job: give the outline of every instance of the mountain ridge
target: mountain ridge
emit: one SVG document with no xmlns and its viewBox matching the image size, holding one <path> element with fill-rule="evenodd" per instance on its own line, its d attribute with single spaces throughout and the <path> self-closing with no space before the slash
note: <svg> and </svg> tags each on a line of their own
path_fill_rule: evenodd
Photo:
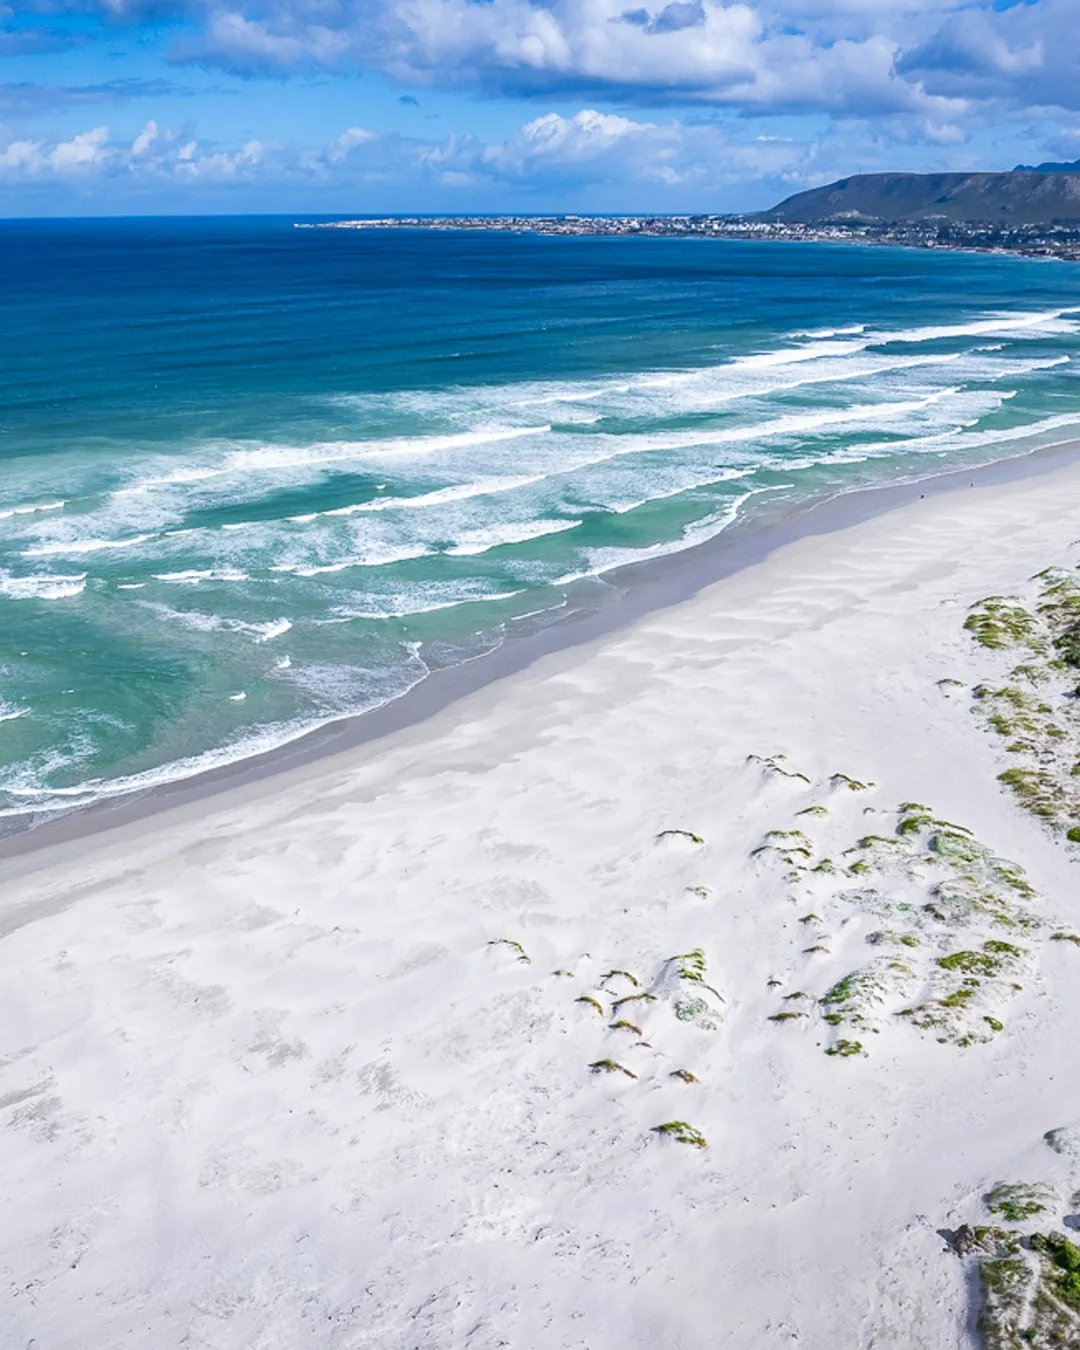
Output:
<svg viewBox="0 0 1080 1350">
<path fill-rule="evenodd" d="M 1051 171 L 1040 168 L 997 172 L 921 174 L 911 173 L 883 173 L 852 175 L 821 187 L 798 192 L 760 215 L 760 219 L 785 222 L 893 225 L 933 220 L 968 225 L 1060 225 L 1080 222 L 1080 171 Z"/>
</svg>

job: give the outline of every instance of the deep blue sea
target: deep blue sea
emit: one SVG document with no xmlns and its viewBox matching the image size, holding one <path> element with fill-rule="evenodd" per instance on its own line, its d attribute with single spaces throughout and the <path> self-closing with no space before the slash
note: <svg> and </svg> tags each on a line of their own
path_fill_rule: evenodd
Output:
<svg viewBox="0 0 1080 1350">
<path fill-rule="evenodd" d="M 691 546 L 779 504 L 1015 454 L 1080 435 L 1080 267 L 1012 258 L 839 245 L 539 237 L 492 233 L 297 228 L 290 219 L 241 218 L 0 223 L 0 808 L 8 824 L 243 757 L 398 696 L 438 666 L 482 655 L 528 625 L 565 614 L 615 566 Z"/>
</svg>

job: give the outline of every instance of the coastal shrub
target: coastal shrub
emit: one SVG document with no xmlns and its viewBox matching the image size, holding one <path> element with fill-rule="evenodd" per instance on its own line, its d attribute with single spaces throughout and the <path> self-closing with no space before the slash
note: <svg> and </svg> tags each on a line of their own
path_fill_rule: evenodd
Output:
<svg viewBox="0 0 1080 1350">
<path fill-rule="evenodd" d="M 631 973 L 623 969 L 616 968 L 608 971 L 601 977 L 599 983 L 603 983 L 615 977 L 621 977 L 627 980 L 636 988 L 640 987 L 640 981 Z"/>
<path fill-rule="evenodd" d="M 647 992 L 641 992 L 630 995 L 624 996 L 614 1001 L 612 1008 L 613 1013 L 617 1012 L 622 1007 L 627 1004 L 637 1002 L 656 1002 L 656 996 Z"/>
<path fill-rule="evenodd" d="M 661 831 L 657 836 L 658 840 L 668 837 L 683 837 L 689 840 L 696 845 L 704 845 L 704 840 L 701 836 L 690 830 L 673 828 Z"/>
<path fill-rule="evenodd" d="M 576 998 L 574 1002 L 588 1005 L 594 1008 L 601 1016 L 605 1015 L 603 1007 L 597 999 L 589 995 L 581 995 Z"/>
<path fill-rule="evenodd" d="M 505 946 L 511 949 L 516 955 L 519 962 L 527 964 L 531 964 L 531 959 L 526 953 L 524 948 L 521 943 L 515 940 L 500 938 L 488 942 L 488 947 L 497 946 Z"/>
<path fill-rule="evenodd" d="M 1072 667 L 1080 667 L 1080 624 L 1073 624 L 1054 639 L 1054 647 L 1062 661 Z"/>
<path fill-rule="evenodd" d="M 1026 1183 L 1011 1183 L 999 1182 L 983 1199 L 989 1212 L 1000 1216 L 1009 1223 L 1020 1223 L 1045 1211 L 1056 1200 L 1052 1190 L 1045 1186 Z"/>
<path fill-rule="evenodd" d="M 997 974 L 1001 967 L 1001 962 L 986 952 L 960 951 L 937 959 L 938 966 L 945 970 L 975 974 L 988 978 Z"/>
<path fill-rule="evenodd" d="M 588 1069 L 595 1074 L 602 1073 L 619 1073 L 636 1080 L 637 1075 L 617 1062 L 610 1058 L 604 1058 L 590 1064 Z"/>
<path fill-rule="evenodd" d="M 693 1126 L 683 1121 L 670 1121 L 652 1128 L 654 1132 L 662 1137 L 673 1138 L 679 1142 L 703 1149 L 708 1145 L 704 1135 Z"/>
<path fill-rule="evenodd" d="M 976 604 L 965 621 L 964 627 L 972 636 L 975 641 L 988 648 L 999 649 L 1019 645 L 1037 646 L 1036 619 L 1014 599 L 996 596 L 991 596 Z"/>
<path fill-rule="evenodd" d="M 802 780 L 809 786 L 811 781 L 804 773 L 790 770 L 780 761 L 786 760 L 786 755 L 779 753 L 769 757 L 764 757 L 752 754 L 747 757 L 747 763 L 757 763 L 766 769 L 786 777 Z"/>
<path fill-rule="evenodd" d="M 1050 1266 L 1050 1280 L 1055 1294 L 1074 1311 L 1080 1312 L 1080 1249 L 1062 1235 L 1054 1233 L 1046 1235 L 1035 1234 L 1031 1240 L 1033 1249 L 1046 1257 Z"/>
<path fill-rule="evenodd" d="M 843 1057 L 866 1056 L 862 1043 L 856 1040 L 841 1039 L 826 1050 L 826 1055 Z"/>
<path fill-rule="evenodd" d="M 998 780 L 1011 789 L 1025 809 L 1033 814 L 1046 819 L 1055 819 L 1059 813 L 1061 799 L 1063 794 L 1051 775 L 1045 771 L 1015 767 L 998 774 Z"/>
<path fill-rule="evenodd" d="M 702 1029 L 711 1031 L 716 1029 L 717 1023 L 714 1019 L 714 1011 L 704 999 L 698 998 L 682 998 L 675 1001 L 673 1010 L 677 1019 L 686 1022 L 693 1022 Z"/>
</svg>

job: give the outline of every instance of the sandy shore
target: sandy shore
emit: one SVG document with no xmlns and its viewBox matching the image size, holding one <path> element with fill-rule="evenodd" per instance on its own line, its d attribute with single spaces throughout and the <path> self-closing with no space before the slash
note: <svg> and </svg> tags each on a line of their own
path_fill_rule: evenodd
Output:
<svg viewBox="0 0 1080 1350">
<path fill-rule="evenodd" d="M 1077 1165 L 1042 1144 L 1044 1131 L 1080 1120 L 1078 947 L 1021 933 L 1015 963 L 936 1029 L 905 1023 L 888 1000 L 935 996 L 939 952 L 987 938 L 972 919 L 961 936 L 920 916 L 943 882 L 926 857 L 856 842 L 870 831 L 908 846 L 901 803 L 924 803 L 1024 869 L 1031 896 L 1001 890 L 1000 904 L 1060 928 L 1080 928 L 1076 862 L 998 783 L 1003 749 L 971 712 L 971 687 L 1007 672 L 1016 656 L 979 647 L 962 628 L 969 605 L 991 592 L 1010 592 L 1045 565 L 1080 563 L 1080 466 L 914 501 L 882 517 L 788 544 L 765 560 L 595 643 L 555 653 L 382 742 L 1 865 L 4 1005 L 0 1021 L 5 1346 L 157 1347 L 591 1350 L 792 1346 L 946 1350 L 974 1344 L 969 1275 L 936 1231 L 983 1215 L 981 1195 L 999 1179 L 1045 1183 L 1068 1195 Z M 893 982 L 858 1027 L 827 993 L 867 963 Z M 655 1132 L 686 1121 L 707 1147 Z"/>
</svg>

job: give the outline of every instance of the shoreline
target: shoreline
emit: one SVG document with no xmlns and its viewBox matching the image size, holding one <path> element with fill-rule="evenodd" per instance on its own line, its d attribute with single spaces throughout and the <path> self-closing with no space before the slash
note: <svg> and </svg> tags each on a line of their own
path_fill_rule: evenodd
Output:
<svg viewBox="0 0 1080 1350">
<path fill-rule="evenodd" d="M 5 1344 L 181 1346 L 409 1350 L 413 1347 L 650 1350 L 665 1340 L 689 1350 L 828 1345 L 971 1350 L 987 1251 L 969 1238 L 1009 1227 L 1001 1243 L 1073 1225 L 1080 1192 L 1080 1081 L 1069 1069 L 1079 1027 L 1080 855 L 1065 833 L 1080 816 L 1071 768 L 1080 752 L 1074 668 L 1055 659 L 1080 603 L 1080 461 L 1063 453 L 1035 472 L 957 494 L 933 492 L 830 533 L 827 514 L 781 549 L 591 645 L 568 648 L 383 743 L 0 866 L 6 1014 L 0 1021 L 0 1121 L 9 1222 L 0 1246 L 12 1293 L 0 1313 Z M 1041 791 L 1064 785 L 1052 819 L 1002 778 L 1006 765 Z M 995 1194 L 1018 1203 L 1019 1220 L 993 1209 Z M 1034 1247 L 1016 1255 L 1051 1283 Z M 1027 1313 L 998 1306 L 1004 1325 Z"/>
<path fill-rule="evenodd" d="M 945 469 L 911 481 L 855 489 L 756 518 L 752 526 L 740 521 L 701 543 L 660 557 L 626 564 L 595 578 L 606 590 L 599 602 L 507 640 L 480 657 L 433 671 L 401 696 L 368 712 L 340 718 L 267 751 L 195 774 L 76 808 L 36 825 L 27 825 L 0 838 L 0 863 L 92 839 L 102 833 L 180 807 L 204 804 L 233 790 L 261 787 L 300 769 L 361 750 L 373 751 L 394 737 L 419 727 L 466 697 L 524 671 L 543 658 L 587 647 L 651 614 L 689 600 L 708 587 L 761 562 L 786 545 L 813 536 L 831 534 L 891 512 L 923 497 L 1012 482 L 1048 473 L 1080 460 L 1080 440 L 1070 440 L 971 467 Z"/>
<path fill-rule="evenodd" d="M 342 219 L 317 222 L 293 221 L 294 228 L 352 230 L 386 229 L 533 234 L 542 237 L 613 238 L 647 238 L 722 242 L 855 244 L 1069 262 L 1080 262 L 1080 227 L 1019 225 L 1009 227 L 993 226 L 951 221 L 949 237 L 941 237 L 941 225 L 933 220 L 902 223 L 805 223 L 764 220 L 754 216 L 629 216 L 625 215 L 595 216 L 494 216 L 414 216 Z"/>
</svg>

